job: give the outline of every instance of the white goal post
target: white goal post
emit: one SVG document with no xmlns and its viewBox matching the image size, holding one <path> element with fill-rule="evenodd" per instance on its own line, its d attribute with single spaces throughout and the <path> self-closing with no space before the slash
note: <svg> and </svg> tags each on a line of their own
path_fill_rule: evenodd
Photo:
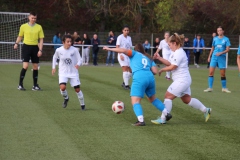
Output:
<svg viewBox="0 0 240 160">
<path fill-rule="evenodd" d="M 0 61 L 10 61 L 8 62 L 15 61 L 21 61 L 22 57 L 21 56 L 21 52 L 22 44 L 20 44 L 17 50 L 14 50 L 13 47 L 19 32 L 20 27 L 23 23 L 27 23 L 28 21 L 28 17 L 29 13 L 25 13 L 9 12 L 0 12 Z"/>
</svg>

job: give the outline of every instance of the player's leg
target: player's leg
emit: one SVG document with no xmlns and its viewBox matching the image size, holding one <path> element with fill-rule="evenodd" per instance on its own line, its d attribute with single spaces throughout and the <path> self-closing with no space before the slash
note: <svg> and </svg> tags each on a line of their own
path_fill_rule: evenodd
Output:
<svg viewBox="0 0 240 160">
<path fill-rule="evenodd" d="M 196 67 L 199 68 L 199 64 L 200 52 L 196 52 L 195 63 L 196 61 Z"/>
<path fill-rule="evenodd" d="M 138 120 L 137 122 L 132 125 L 139 126 L 145 126 L 144 118 L 143 113 L 142 105 L 140 103 L 142 98 L 144 97 L 145 85 L 144 86 L 145 81 L 140 78 L 136 76 L 136 77 L 133 82 L 132 85 L 131 92 L 130 90 L 131 101 L 133 108 L 133 110 Z"/>
<path fill-rule="evenodd" d="M 155 80 L 151 78 L 149 80 L 150 82 L 145 92 L 150 102 L 154 106 L 160 111 L 162 112 L 162 113 L 161 117 L 157 120 L 155 124 L 161 124 L 165 121 L 167 120 L 167 121 L 171 119 L 172 117 L 170 113 L 169 113 L 165 107 L 165 106 L 159 99 L 155 97 L 156 92 L 155 89 Z M 152 120 L 153 123 L 156 121 Z"/>
<path fill-rule="evenodd" d="M 220 70 L 221 80 L 222 88 L 222 92 L 229 93 L 230 93 L 232 92 L 228 90 L 227 87 L 226 71 L 226 57 L 224 56 L 219 56 L 218 59 L 218 66 Z"/>
<path fill-rule="evenodd" d="M 25 75 L 29 65 L 30 55 L 30 50 L 29 46 L 24 44 L 22 48 L 22 51 L 23 55 L 22 53 L 23 62 L 23 66 L 20 73 L 19 82 L 18 89 L 21 90 L 25 90 L 24 86 L 23 85 L 23 81 L 25 77 Z"/>
<path fill-rule="evenodd" d="M 122 76 L 123 78 L 123 82 L 121 86 L 126 89 L 131 89 L 127 87 L 125 86 L 129 86 L 128 82 L 129 76 L 128 71 L 129 73 L 129 66 L 127 60 L 126 62 L 126 57 L 122 54 L 118 53 L 118 61 L 122 69 L 123 74 Z"/>
<path fill-rule="evenodd" d="M 37 55 L 39 50 L 38 46 L 31 46 L 31 57 L 33 72 L 33 86 L 32 90 L 35 91 L 40 91 L 41 89 L 38 84 L 37 82 L 38 80 L 38 71 L 39 57 Z"/>
<path fill-rule="evenodd" d="M 214 75 L 215 69 L 217 65 L 217 56 L 212 56 L 210 63 L 209 71 L 208 84 L 208 88 L 203 91 L 205 92 L 212 92 L 213 90 Z"/>
<path fill-rule="evenodd" d="M 171 72 L 167 71 L 169 72 L 166 72 L 166 76 L 164 77 L 168 80 L 171 80 L 171 74 L 170 76 Z M 163 58 L 167 60 L 169 59 L 170 54 L 167 54 L 163 52 Z"/>
<path fill-rule="evenodd" d="M 62 103 L 63 108 L 66 108 L 69 100 L 69 97 L 66 89 L 66 85 L 68 81 L 68 79 L 69 78 L 65 77 L 60 76 L 59 78 L 59 82 L 60 92 L 64 99 L 63 105 Z"/>
<path fill-rule="evenodd" d="M 239 78 L 240 76 L 240 52 L 237 56 L 237 62 L 239 74 Z"/>
<path fill-rule="evenodd" d="M 182 101 L 186 104 L 187 104 L 192 107 L 199 110 L 204 113 L 205 121 L 206 123 L 210 117 L 210 116 L 212 109 L 210 108 L 205 107 L 198 99 L 194 98 L 191 97 L 190 94 L 185 94 L 185 95 L 181 97 Z M 189 88 L 185 93 L 189 92 L 188 90 L 190 90 L 190 86 Z"/>
<path fill-rule="evenodd" d="M 76 78 L 70 78 L 70 83 L 72 87 L 74 87 L 76 93 L 80 103 L 82 111 L 83 110 L 85 110 L 85 106 L 84 97 L 83 93 L 80 88 L 80 83 L 81 85 L 79 77 L 74 77 Z"/>
</svg>

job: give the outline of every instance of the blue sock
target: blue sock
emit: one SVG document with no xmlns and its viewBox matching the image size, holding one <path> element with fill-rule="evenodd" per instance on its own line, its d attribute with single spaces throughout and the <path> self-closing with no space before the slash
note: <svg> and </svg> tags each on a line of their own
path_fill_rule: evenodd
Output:
<svg viewBox="0 0 240 160">
<path fill-rule="evenodd" d="M 221 77 L 221 80 L 222 88 L 226 88 L 226 82 L 227 84 L 226 77 Z"/>
<path fill-rule="evenodd" d="M 214 77 L 213 76 L 209 76 L 208 78 L 208 82 L 209 88 L 212 88 L 213 87 Z"/>
<path fill-rule="evenodd" d="M 140 103 L 136 103 L 133 105 L 133 109 L 136 116 L 139 117 L 137 116 L 142 116 L 143 114 L 143 112 L 142 107 Z"/>
<path fill-rule="evenodd" d="M 158 99 L 156 98 L 152 103 L 158 110 L 163 111 L 165 109 L 165 105 Z"/>
</svg>

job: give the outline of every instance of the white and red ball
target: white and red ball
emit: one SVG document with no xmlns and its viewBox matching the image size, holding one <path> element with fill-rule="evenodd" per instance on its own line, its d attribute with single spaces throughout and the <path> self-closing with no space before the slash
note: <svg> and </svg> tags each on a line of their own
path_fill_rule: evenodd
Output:
<svg viewBox="0 0 240 160">
<path fill-rule="evenodd" d="M 112 105 L 112 111 L 117 114 L 121 114 L 124 110 L 124 103 L 121 101 L 115 101 Z"/>
</svg>

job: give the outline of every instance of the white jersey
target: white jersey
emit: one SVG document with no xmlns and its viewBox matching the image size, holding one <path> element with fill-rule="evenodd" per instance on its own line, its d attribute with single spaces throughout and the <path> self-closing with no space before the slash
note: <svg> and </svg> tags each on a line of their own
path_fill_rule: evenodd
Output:
<svg viewBox="0 0 240 160">
<path fill-rule="evenodd" d="M 168 60 L 171 64 L 178 66 L 176 69 L 171 71 L 172 75 L 172 78 L 174 81 L 178 79 L 182 79 L 189 80 L 191 83 L 191 77 L 189 71 L 188 63 L 188 59 L 184 50 L 182 49 L 184 48 L 180 48 L 175 51 L 176 52 L 171 52 L 171 54 Z"/>
<path fill-rule="evenodd" d="M 61 47 L 56 49 L 54 56 L 53 55 L 52 69 L 55 69 L 56 63 L 57 58 L 59 58 L 59 72 L 58 70 L 59 76 L 67 77 L 70 78 L 79 77 L 79 75 L 78 71 L 75 67 L 75 65 L 76 65 L 80 66 L 82 63 L 82 59 L 78 51 L 75 47 L 71 46 L 70 47 L 69 49 L 65 49 L 62 45 Z"/>
<path fill-rule="evenodd" d="M 165 40 L 164 38 L 160 43 L 159 47 L 158 48 L 158 49 L 162 49 L 162 54 L 165 55 L 170 55 L 171 53 L 171 51 L 168 44 Z"/>
<path fill-rule="evenodd" d="M 117 40 L 116 45 L 119 45 L 119 48 L 130 49 L 131 49 L 132 45 L 132 41 L 130 36 L 124 37 L 124 35 L 122 34 L 118 36 Z"/>
</svg>

